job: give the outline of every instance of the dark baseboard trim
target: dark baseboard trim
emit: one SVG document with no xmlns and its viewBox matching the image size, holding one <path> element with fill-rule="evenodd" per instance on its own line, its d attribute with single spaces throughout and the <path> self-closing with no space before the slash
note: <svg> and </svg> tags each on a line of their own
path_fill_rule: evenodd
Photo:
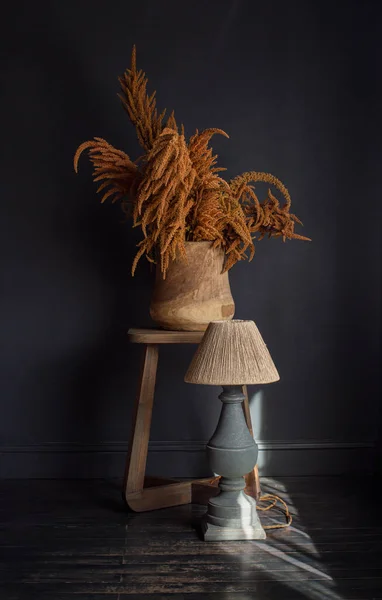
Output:
<svg viewBox="0 0 382 600">
<path fill-rule="evenodd" d="M 75 478 L 122 477 L 127 449 L 127 442 L 106 442 L 97 444 L 63 443 L 52 443 L 0 446 L 0 478 Z M 270 476 L 327 475 L 345 474 L 373 473 L 376 463 L 376 445 L 372 442 L 342 442 L 319 440 L 302 440 L 293 442 L 282 441 L 258 441 L 260 474 Z M 166 477 L 197 477 L 210 475 L 205 452 L 206 441 L 151 441 L 149 445 L 148 470 L 151 474 Z"/>
</svg>

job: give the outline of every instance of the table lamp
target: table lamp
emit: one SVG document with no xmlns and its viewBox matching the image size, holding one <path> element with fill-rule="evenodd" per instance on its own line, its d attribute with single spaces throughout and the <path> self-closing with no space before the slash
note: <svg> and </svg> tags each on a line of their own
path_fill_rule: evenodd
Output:
<svg viewBox="0 0 382 600">
<path fill-rule="evenodd" d="M 185 376 L 185 381 L 189 383 L 222 386 L 223 390 L 219 397 L 223 404 L 218 424 L 214 433 L 207 445 L 207 454 L 210 466 L 215 474 L 220 475 L 219 494 L 210 499 L 206 513 L 202 519 L 201 525 L 203 540 L 210 541 L 256 539 L 263 539 L 267 536 L 260 523 L 256 509 L 256 501 L 244 493 L 245 482 L 244 475 L 251 471 L 257 463 L 258 447 L 249 431 L 245 421 L 242 405 L 244 398 L 242 386 L 246 384 L 266 384 L 279 380 L 279 375 L 266 346 L 254 322 L 249 320 L 232 320 L 210 322 Z"/>
</svg>

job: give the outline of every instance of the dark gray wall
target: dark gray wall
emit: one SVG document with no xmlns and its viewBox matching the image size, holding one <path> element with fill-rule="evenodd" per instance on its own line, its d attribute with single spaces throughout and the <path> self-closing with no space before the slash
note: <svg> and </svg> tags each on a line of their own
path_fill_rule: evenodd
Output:
<svg viewBox="0 0 382 600">
<path fill-rule="evenodd" d="M 270 171 L 285 181 L 312 243 L 260 241 L 254 262 L 237 265 L 230 274 L 237 317 L 256 320 L 281 375 L 281 383 L 250 390 L 262 472 L 272 474 L 340 473 L 359 468 L 372 470 L 377 436 L 380 352 L 380 105 L 380 53 L 377 2 L 324 3 L 244 0 L 107 2 L 40 1 L 36 3 L 14 2 L 3 22 L 1 208 L 2 318 L 0 450 L 0 476 L 121 476 L 140 359 L 137 347 L 128 346 L 126 332 L 130 326 L 150 326 L 148 312 L 152 274 L 147 263 L 141 265 L 134 280 L 129 271 L 139 234 L 124 224 L 119 207 L 99 204 L 85 158 L 76 177 L 71 166 L 77 144 L 98 134 L 135 157 L 140 154 L 134 131 L 117 100 L 117 78 L 128 65 L 132 43 L 137 43 L 139 64 L 145 70 L 162 106 L 174 109 L 189 136 L 196 128 L 219 127 L 230 133 L 230 140 L 213 139 L 228 178 L 246 170 Z M 216 389 L 185 385 L 182 380 L 193 351 L 192 347 L 168 347 L 161 352 L 149 463 L 154 472 L 188 477 L 206 473 L 202 443 L 212 435 L 220 408 Z"/>
</svg>

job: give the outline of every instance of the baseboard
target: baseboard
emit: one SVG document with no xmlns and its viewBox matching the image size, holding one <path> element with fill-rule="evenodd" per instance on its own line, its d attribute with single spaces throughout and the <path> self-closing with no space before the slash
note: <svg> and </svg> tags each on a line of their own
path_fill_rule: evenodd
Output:
<svg viewBox="0 0 382 600">
<path fill-rule="evenodd" d="M 106 442 L 98 444 L 52 443 L 11 446 L 0 446 L 0 478 L 89 478 L 122 477 L 126 458 L 127 442 Z M 260 441 L 258 462 L 260 474 L 268 476 L 291 476 L 353 474 L 358 473 L 369 474 L 373 472 L 376 464 L 376 448 L 374 443 L 370 442 L 296 441 L 274 441 L 270 442 Z M 211 475 L 206 459 L 205 449 L 206 441 L 151 441 L 149 447 L 147 470 L 152 475 L 168 477 L 202 477 Z"/>
</svg>

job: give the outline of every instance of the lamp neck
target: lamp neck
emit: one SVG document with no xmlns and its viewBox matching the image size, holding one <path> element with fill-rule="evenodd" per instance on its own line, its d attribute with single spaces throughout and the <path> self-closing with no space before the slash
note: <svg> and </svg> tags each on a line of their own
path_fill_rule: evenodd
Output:
<svg viewBox="0 0 382 600">
<path fill-rule="evenodd" d="M 242 390 L 242 386 L 238 385 L 233 385 L 231 386 L 223 386 L 223 392 L 219 396 L 219 398 L 223 403 L 228 404 L 240 403 L 244 401 L 244 395 Z"/>
</svg>

